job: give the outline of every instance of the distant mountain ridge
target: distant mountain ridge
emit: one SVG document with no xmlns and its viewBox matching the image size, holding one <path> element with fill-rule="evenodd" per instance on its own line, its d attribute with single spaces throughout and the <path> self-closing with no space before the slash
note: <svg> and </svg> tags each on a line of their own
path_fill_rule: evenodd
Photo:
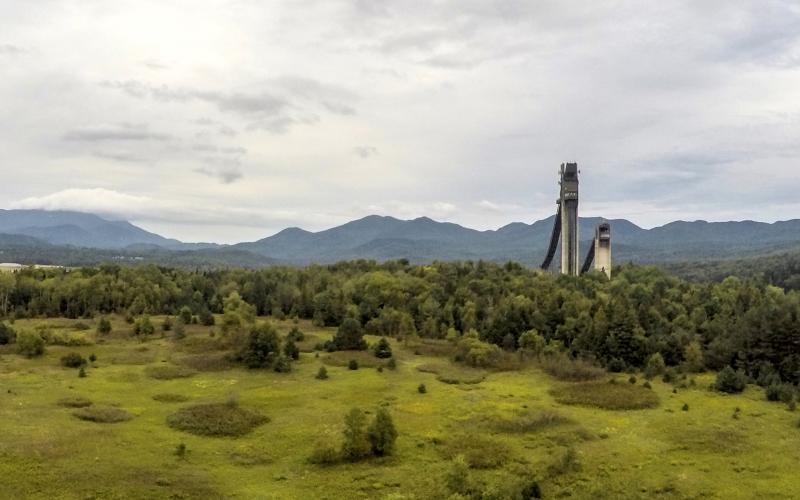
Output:
<svg viewBox="0 0 800 500">
<path fill-rule="evenodd" d="M 186 244 L 174 239 L 169 239 L 137 227 L 129 222 L 108 220 L 94 214 L 66 211 L 22 210 L 0 210 L 0 233 L 29 236 L 53 245 L 67 245 L 81 247 L 106 249 L 125 248 L 131 245 L 155 245 L 162 248 L 175 249 L 214 247 L 219 245 L 207 244 Z"/>
<path fill-rule="evenodd" d="M 547 247 L 555 216 L 529 224 L 514 222 L 495 230 L 479 231 L 448 222 L 438 222 L 426 217 L 408 220 L 372 215 L 326 230 L 314 232 L 292 227 L 257 241 L 226 245 L 185 243 L 149 232 L 125 221 L 111 221 L 95 215 L 68 211 L 16 210 L 0 210 L 0 261 L 7 256 L 24 256 L 23 248 L 36 248 L 51 261 L 57 261 L 60 255 L 81 255 L 80 262 L 108 259 L 110 251 L 118 251 L 121 259 L 147 258 L 159 262 L 184 262 L 253 267 L 281 264 L 300 265 L 358 259 L 390 260 L 405 259 L 415 263 L 425 263 L 437 260 L 466 260 L 517 261 L 533 267 L 541 262 Z M 651 229 L 644 229 L 625 219 L 609 220 L 612 226 L 613 257 L 616 262 L 660 263 L 748 257 L 800 247 L 800 220 L 766 223 L 750 221 L 734 222 L 677 221 Z M 579 220 L 582 260 L 601 217 L 592 217 Z M 94 254 L 78 249 L 100 249 Z M 70 247 L 70 252 L 61 251 L 62 247 Z"/>
</svg>

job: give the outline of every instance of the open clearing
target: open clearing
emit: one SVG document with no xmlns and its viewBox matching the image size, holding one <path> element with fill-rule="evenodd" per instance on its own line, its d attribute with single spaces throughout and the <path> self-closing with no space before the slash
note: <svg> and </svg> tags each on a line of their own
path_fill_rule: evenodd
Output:
<svg viewBox="0 0 800 500">
<path fill-rule="evenodd" d="M 472 478 L 498 484 L 526 478 L 539 480 L 545 498 L 800 498 L 796 469 L 800 459 L 800 414 L 788 411 L 785 405 L 766 402 L 762 389 L 750 385 L 744 395 L 730 396 L 708 391 L 713 375 L 696 376 L 694 386 L 673 392 L 673 385 L 652 381 L 653 397 L 645 397 L 641 410 L 604 410 L 591 405 L 591 394 L 601 401 L 613 400 L 615 386 L 639 398 L 644 387 L 628 388 L 627 376 L 619 376 L 618 384 L 609 384 L 610 375 L 585 386 L 558 381 L 538 369 L 485 373 L 453 365 L 447 358 L 415 353 L 392 341 L 398 369 L 376 369 L 384 363 L 374 358 L 368 367 L 363 353 L 354 355 L 362 368 L 348 370 L 348 355 L 304 352 L 289 374 L 228 366 L 218 351 L 212 351 L 208 327 L 190 325 L 182 342 L 156 336 L 144 343 L 128 336 L 131 326 L 114 317 L 114 333 L 97 341 L 93 329 L 82 333 L 94 344 L 73 347 L 49 346 L 43 358 L 29 359 L 0 349 L 0 498 L 122 498 L 240 498 L 245 499 L 446 498 L 444 479 L 454 456 L 462 455 L 473 465 Z M 327 435 L 339 436 L 344 415 L 354 405 L 372 413 L 382 405 L 390 410 L 399 432 L 396 452 L 392 457 L 324 467 L 307 462 L 317 440 Z M 169 426 L 168 418 L 186 408 L 231 402 L 260 416 L 237 437 L 202 436 Z M 58 359 L 72 351 L 97 357 L 81 379 L 76 369 L 63 368 Z M 18 320 L 20 328 L 47 325 L 70 336 L 72 320 Z M 333 331 L 301 322 L 298 326 L 316 341 L 330 338 Z M 318 381 L 314 376 L 324 363 L 330 378 Z M 295 324 L 276 322 L 283 335 Z M 422 382 L 428 389 L 424 395 L 416 390 Z M 183 442 L 186 454 L 175 454 Z"/>
</svg>

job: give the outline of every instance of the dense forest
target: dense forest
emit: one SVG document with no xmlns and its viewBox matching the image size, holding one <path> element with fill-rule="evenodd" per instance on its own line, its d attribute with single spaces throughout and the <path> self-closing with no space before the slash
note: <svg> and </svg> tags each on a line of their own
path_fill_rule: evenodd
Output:
<svg viewBox="0 0 800 500">
<path fill-rule="evenodd" d="M 788 290 L 800 290 L 800 252 L 791 252 L 779 254 L 740 259 L 699 262 L 667 263 L 660 266 L 669 272 L 692 281 L 700 282 L 707 281 L 721 281 L 727 277 L 733 275 L 767 284 L 775 285 Z"/>
<path fill-rule="evenodd" d="M 655 352 L 660 354 L 668 366 L 702 363 L 705 368 L 718 369 L 731 365 L 756 378 L 776 373 L 785 381 L 800 381 L 800 294 L 730 276 L 720 283 L 698 284 L 672 277 L 654 268 L 631 266 L 620 268 L 612 282 L 597 274 L 576 278 L 532 271 L 511 263 L 502 266 L 485 262 L 445 263 L 414 267 L 403 261 L 383 263 L 356 261 L 327 266 L 249 270 L 191 271 L 151 266 L 133 268 L 113 265 L 78 269 L 29 269 L 0 275 L 0 314 L 14 318 L 47 316 L 92 317 L 99 314 L 122 313 L 132 317 L 147 314 L 175 314 L 184 306 L 196 313 L 223 313 L 224 299 L 234 293 L 255 307 L 257 314 L 312 319 L 319 325 L 338 326 L 347 318 L 355 319 L 368 333 L 401 337 L 412 335 L 430 338 L 456 337 L 474 331 L 484 340 L 510 350 L 516 349 L 524 332 L 534 331 L 551 344 L 558 343 L 576 357 L 593 358 L 614 371 L 642 367 Z"/>
<path fill-rule="evenodd" d="M 512 351 L 535 335 L 576 357 L 593 359 L 614 371 L 642 368 L 656 352 L 668 366 L 719 369 L 730 365 L 756 379 L 780 377 L 784 381 L 795 383 L 800 379 L 800 293 L 729 276 L 720 283 L 694 283 L 670 276 L 655 268 L 633 266 L 619 267 L 612 282 L 597 273 L 575 278 L 533 271 L 516 264 L 498 265 L 484 262 L 444 263 L 415 267 L 402 260 L 380 264 L 369 261 L 355 261 L 333 265 L 302 268 L 277 267 L 260 270 L 193 271 L 152 266 L 128 267 L 113 265 L 76 269 L 30 269 L 0 275 L 0 314 L 12 318 L 49 316 L 86 317 L 119 312 L 131 318 L 151 314 L 176 314 L 186 306 L 195 314 L 224 313 L 226 299 L 238 295 L 261 315 L 312 319 L 318 325 L 339 326 L 346 319 L 355 320 L 367 333 L 398 337 L 457 338 L 465 334 Z"/>
</svg>

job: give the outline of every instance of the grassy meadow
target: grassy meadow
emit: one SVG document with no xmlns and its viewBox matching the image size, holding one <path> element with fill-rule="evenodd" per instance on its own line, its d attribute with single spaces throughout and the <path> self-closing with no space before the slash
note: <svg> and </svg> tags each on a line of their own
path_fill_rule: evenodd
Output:
<svg viewBox="0 0 800 500">
<path fill-rule="evenodd" d="M 300 359 L 289 373 L 247 369 L 228 363 L 210 333 L 213 327 L 187 325 L 185 339 L 174 341 L 168 332 L 161 338 L 161 317 L 153 317 L 157 333 L 144 343 L 131 335 L 131 326 L 114 317 L 112 334 L 99 338 L 93 321 L 81 320 L 89 329 L 75 329 L 78 319 L 17 320 L 16 329 L 46 327 L 64 343 L 86 343 L 78 346 L 49 345 L 44 356 L 31 359 L 15 354 L 11 345 L 0 350 L 0 498 L 84 499 L 227 498 L 254 499 L 403 499 L 450 498 L 446 480 L 457 456 L 469 464 L 468 481 L 481 485 L 486 497 L 506 498 L 515 485 L 537 480 L 544 498 L 800 498 L 800 483 L 795 475 L 800 458 L 800 416 L 782 404 L 766 402 L 762 389 L 750 385 L 742 395 L 725 395 L 708 390 L 714 374 L 697 375 L 679 388 L 656 379 L 646 388 L 641 374 L 633 385 L 628 374 L 606 375 L 591 382 L 561 382 L 530 364 L 517 371 L 493 372 L 458 366 L 432 346 L 391 343 L 398 367 L 377 369 L 385 363 L 367 353 L 315 353 L 312 346 L 331 337 L 333 331 L 302 322 L 297 325 L 306 334 Z M 345 413 L 354 406 L 372 413 L 381 406 L 390 410 L 399 434 L 394 455 L 355 463 L 316 466 L 308 460 L 319 440 L 339 442 Z M 230 404 L 258 416 L 253 429 L 238 436 L 218 437 L 190 434 L 167 424 L 184 407 L 200 404 Z M 62 367 L 60 358 L 70 352 L 96 356 L 80 378 L 77 369 Z M 282 334 L 287 334 L 294 322 L 275 322 Z M 321 366 L 327 367 L 329 379 L 314 378 Z M 359 370 L 348 369 L 349 359 L 359 360 Z"/>
</svg>

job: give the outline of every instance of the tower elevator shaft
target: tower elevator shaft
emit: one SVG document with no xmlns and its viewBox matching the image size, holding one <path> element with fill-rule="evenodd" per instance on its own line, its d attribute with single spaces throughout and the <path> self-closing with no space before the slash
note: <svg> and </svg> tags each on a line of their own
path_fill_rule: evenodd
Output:
<svg viewBox="0 0 800 500">
<path fill-rule="evenodd" d="M 560 170 L 560 197 L 559 201 L 561 221 L 561 273 L 578 277 L 580 271 L 579 256 L 579 239 L 578 220 L 579 192 L 578 167 L 577 163 L 562 163 Z"/>
</svg>

